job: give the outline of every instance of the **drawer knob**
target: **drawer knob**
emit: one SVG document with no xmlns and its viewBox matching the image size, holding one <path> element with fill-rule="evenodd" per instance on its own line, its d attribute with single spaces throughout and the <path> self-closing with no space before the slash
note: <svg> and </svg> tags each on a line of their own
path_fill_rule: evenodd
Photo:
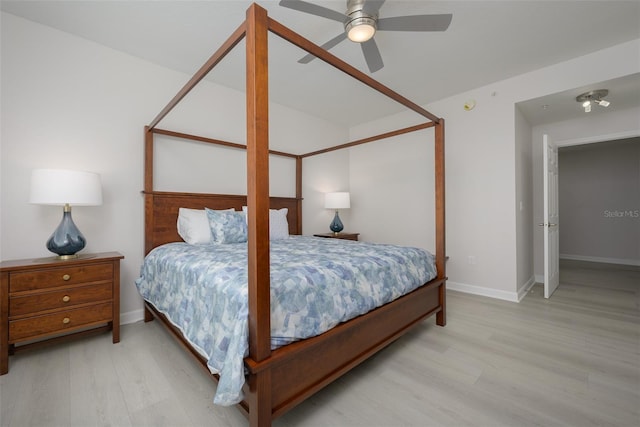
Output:
<svg viewBox="0 0 640 427">
<path fill-rule="evenodd" d="M 71 276 L 68 274 L 64 274 L 66 275 L 62 275 L 64 276 L 62 277 L 64 281 L 66 281 L 70 280 Z"/>
<path fill-rule="evenodd" d="M 62 322 L 64 323 L 62 324 L 68 324 L 70 322 L 70 318 L 66 317 L 65 317 Z"/>
<path fill-rule="evenodd" d="M 64 297 L 63 295 L 62 301 L 65 302 L 65 303 L 70 301 L 70 296 L 66 295 Z"/>
</svg>

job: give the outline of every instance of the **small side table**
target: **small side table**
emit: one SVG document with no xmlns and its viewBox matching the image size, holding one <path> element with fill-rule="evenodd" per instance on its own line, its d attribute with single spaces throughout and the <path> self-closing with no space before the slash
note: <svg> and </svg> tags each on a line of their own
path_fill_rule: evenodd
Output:
<svg viewBox="0 0 640 427">
<path fill-rule="evenodd" d="M 341 233 L 324 233 L 314 234 L 314 237 L 330 238 L 339 239 L 358 241 L 358 239 L 359 233 L 358 233 L 339 232 Z"/>
<path fill-rule="evenodd" d="M 74 336 L 81 336 L 97 330 L 112 330 L 113 344 L 120 341 L 120 260 L 125 257 L 117 252 L 85 254 L 75 259 L 57 261 L 54 257 L 46 258 L 28 259 L 0 262 L 0 375 L 8 373 L 8 356 L 14 352 L 47 342 L 62 341 Z"/>
</svg>

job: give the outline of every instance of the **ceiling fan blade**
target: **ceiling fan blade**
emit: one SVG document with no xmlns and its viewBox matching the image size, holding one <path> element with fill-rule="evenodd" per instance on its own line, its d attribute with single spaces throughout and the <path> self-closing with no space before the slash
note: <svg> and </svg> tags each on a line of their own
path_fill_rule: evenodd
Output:
<svg viewBox="0 0 640 427">
<path fill-rule="evenodd" d="M 385 0 L 367 0 L 364 5 L 363 7 L 363 11 L 368 14 L 371 15 L 377 15 L 378 12 L 381 7 L 385 2 Z"/>
<path fill-rule="evenodd" d="M 303 1 L 299 0 L 281 0 L 279 4 L 281 6 L 296 10 L 302 12 L 307 13 L 326 18 L 343 23 L 344 23 L 347 18 L 347 16 L 342 13 L 317 5 Z"/>
<path fill-rule="evenodd" d="M 324 50 L 328 50 L 335 46 L 347 38 L 346 33 L 342 32 L 337 36 L 325 43 L 321 46 Z M 308 54 L 299 60 L 298 62 L 304 64 L 308 63 L 312 60 L 316 58 L 316 56 L 312 54 Z"/>
<path fill-rule="evenodd" d="M 450 25 L 452 18 L 452 14 L 436 14 L 432 15 L 418 15 L 383 18 L 378 19 L 377 24 L 377 29 L 383 31 L 445 31 Z"/>
<path fill-rule="evenodd" d="M 379 70 L 384 66 L 382 58 L 380 52 L 374 39 L 373 38 L 365 42 L 361 43 L 361 47 L 370 72 L 373 73 Z"/>
</svg>

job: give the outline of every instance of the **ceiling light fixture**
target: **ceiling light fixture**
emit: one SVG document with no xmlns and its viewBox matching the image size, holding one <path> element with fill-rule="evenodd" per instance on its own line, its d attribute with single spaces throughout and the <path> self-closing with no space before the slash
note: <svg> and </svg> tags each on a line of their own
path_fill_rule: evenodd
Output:
<svg viewBox="0 0 640 427">
<path fill-rule="evenodd" d="M 377 16 L 366 13 L 363 9 L 364 1 L 360 0 L 353 0 L 348 3 L 347 15 L 349 16 L 349 20 L 345 24 L 345 30 L 349 39 L 354 42 L 361 43 L 368 41 L 374 36 L 377 28 L 376 23 Z"/>
<path fill-rule="evenodd" d="M 581 94 L 576 97 L 576 101 L 581 103 L 586 113 L 591 112 L 591 108 L 592 102 L 599 105 L 603 107 L 608 107 L 610 104 L 610 102 L 603 99 L 609 93 L 607 89 L 600 89 L 591 91 Z"/>
</svg>

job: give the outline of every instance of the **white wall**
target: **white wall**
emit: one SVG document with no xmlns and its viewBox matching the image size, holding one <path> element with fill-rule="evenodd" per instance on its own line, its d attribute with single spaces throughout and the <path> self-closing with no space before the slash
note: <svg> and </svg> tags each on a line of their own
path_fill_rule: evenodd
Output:
<svg viewBox="0 0 640 427">
<path fill-rule="evenodd" d="M 303 187 L 303 234 L 309 235 L 317 233 L 325 233 L 330 232 L 329 226 L 335 214 L 334 210 L 324 209 L 324 194 L 328 192 L 345 191 L 350 191 L 349 180 L 349 171 L 348 152 L 344 150 L 339 150 L 303 159 L 303 175 L 302 179 Z M 347 232 L 351 229 L 351 210 L 340 210 L 339 214 Z"/>
<path fill-rule="evenodd" d="M 101 173 L 105 201 L 101 207 L 74 207 L 74 220 L 88 240 L 85 252 L 118 251 L 125 255 L 122 265 L 121 308 L 124 322 L 141 318 L 141 302 L 134 284 L 143 258 L 143 200 L 140 193 L 143 183 L 143 126 L 150 122 L 190 77 L 155 65 L 74 36 L 2 12 L 1 117 L 1 192 L 0 253 L 3 260 L 51 256 L 43 245 L 61 219 L 61 208 L 33 205 L 27 203 L 31 169 L 43 167 L 80 169 Z M 244 94 L 204 82 L 173 112 L 158 127 L 244 143 Z M 204 154 L 193 143 L 188 157 L 173 151 L 159 153 L 158 163 L 162 169 L 174 168 L 182 179 L 172 184 L 174 189 L 187 189 L 187 182 L 192 181 L 188 191 L 211 191 L 221 193 L 245 192 L 246 175 L 243 157 L 223 149 Z M 304 152 L 347 141 L 348 130 L 278 105 L 271 105 L 271 148 Z M 347 152 L 315 160 L 305 170 L 305 212 L 321 212 L 329 217 L 317 192 L 348 187 L 348 171 L 340 168 L 346 164 Z M 283 178 L 293 170 L 291 162 L 273 158 L 271 183 L 272 195 L 295 196 L 293 183 L 295 175 Z M 323 230 L 331 219 L 313 218 L 304 228 L 311 231 Z M 324 163 L 328 163 L 334 172 L 330 185 L 322 181 Z M 168 190 L 167 176 L 160 175 L 157 189 Z"/>
<path fill-rule="evenodd" d="M 540 150 L 527 148 L 529 126 L 514 106 L 519 102 L 589 84 L 640 72 L 640 39 L 466 92 L 425 106 L 431 112 L 446 119 L 446 189 L 447 253 L 450 257 L 447 266 L 449 288 L 515 301 L 520 299 L 531 281 L 533 260 L 531 251 L 535 231 L 527 230 L 539 220 L 531 211 L 539 199 L 536 189 L 536 168 L 539 164 Z M 412 162 L 411 146 L 398 144 L 392 154 L 406 159 L 396 163 L 388 162 L 385 174 L 391 181 L 385 184 L 417 197 L 423 192 L 425 167 L 431 167 L 428 163 L 417 165 Z M 372 194 L 379 183 L 374 180 L 367 181 L 353 171 L 365 171 L 374 154 L 360 150 L 350 149 L 350 162 L 352 193 Z M 354 229 L 370 224 L 385 224 L 389 219 L 387 201 L 381 198 L 364 211 L 352 209 L 351 217 Z M 365 229 L 367 240 L 407 240 L 420 229 L 416 223 L 393 221 L 393 235 L 388 234 L 381 225 Z M 412 114 L 405 113 L 351 129 L 351 140 L 369 134 L 371 129 L 393 129 L 418 122 Z M 411 208 L 422 209 L 417 215 L 425 217 L 434 209 L 430 204 Z M 476 108 L 466 112 L 462 107 L 468 99 L 476 100 Z M 404 137 L 411 141 L 421 141 L 422 135 L 415 133 Z M 379 160 L 391 153 L 380 151 Z M 529 156 L 533 159 L 533 171 L 528 160 Z M 404 179 L 408 173 L 415 179 Z M 399 211 L 406 207 L 393 205 Z M 520 200 L 524 208 L 520 212 Z"/>
<path fill-rule="evenodd" d="M 435 236 L 434 195 L 433 190 L 435 183 L 433 171 L 434 157 L 433 129 L 418 131 L 417 135 L 403 135 L 355 147 L 350 149 L 350 178 L 352 203 L 351 228 L 355 231 L 361 233 L 360 239 L 364 241 L 372 241 L 408 245 L 422 247 L 435 253 Z"/>
<path fill-rule="evenodd" d="M 360 240 L 417 246 L 435 252 L 434 203 L 434 130 L 431 128 L 349 148 L 349 167 L 352 203 L 351 222 L 352 231 L 361 233 Z M 417 122 L 415 112 L 393 116 L 360 126 L 351 128 L 350 140 L 356 140 L 409 126 L 420 122 L 426 122 L 424 118 Z"/>
<path fill-rule="evenodd" d="M 621 264 L 640 265 L 640 137 L 618 141 L 559 148 L 559 197 L 561 217 L 560 240 L 560 254 L 563 258 L 611 261 Z"/>
</svg>

